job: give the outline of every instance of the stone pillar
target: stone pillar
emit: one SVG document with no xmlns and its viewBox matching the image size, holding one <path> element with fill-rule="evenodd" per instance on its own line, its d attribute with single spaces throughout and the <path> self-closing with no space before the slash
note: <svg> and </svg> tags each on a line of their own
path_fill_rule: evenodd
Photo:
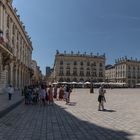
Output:
<svg viewBox="0 0 140 140">
<path fill-rule="evenodd" d="M 11 84 L 11 68 L 9 63 L 7 66 L 7 83 L 8 85 Z"/>
<path fill-rule="evenodd" d="M 4 8 L 3 10 L 3 26 L 2 24 L 3 28 L 3 34 L 4 32 L 3 36 L 4 34 L 4 39 L 6 39 L 6 32 L 7 28 L 7 24 L 6 20 L 7 22 L 6 16 L 6 12 Z"/>
<path fill-rule="evenodd" d="M 23 67 L 21 70 L 21 90 L 23 87 Z"/>
<path fill-rule="evenodd" d="M 0 28 L 2 31 L 2 20 L 3 22 L 2 17 L 2 12 L 3 14 L 2 9 L 2 5 L 0 5 Z"/>
<path fill-rule="evenodd" d="M 21 88 L 21 68 L 19 66 L 18 78 L 18 88 Z"/>
<path fill-rule="evenodd" d="M 22 87 L 22 66 L 20 69 L 20 90 Z"/>
<path fill-rule="evenodd" d="M 10 82 L 9 77 L 10 73 L 9 72 L 9 66 L 7 64 L 4 68 L 3 75 L 4 75 L 3 79 L 4 87 L 8 85 L 9 83 L 10 85 L 9 80 Z"/>
<path fill-rule="evenodd" d="M 22 84 L 23 88 L 25 85 L 25 80 L 24 76 L 25 78 L 24 72 L 25 70 L 23 68 L 22 75 L 22 82 L 23 86 Z"/>
<path fill-rule="evenodd" d="M 25 69 L 23 69 L 23 88 L 25 85 Z"/>
<path fill-rule="evenodd" d="M 2 54 L 0 52 L 0 93 L 2 89 Z"/>
<path fill-rule="evenodd" d="M 24 72 L 25 70 L 23 68 L 23 88 L 25 85 L 25 76 Z"/>
<path fill-rule="evenodd" d="M 18 66 L 16 64 L 15 71 L 15 85 L 18 89 Z"/>
<path fill-rule="evenodd" d="M 27 73 L 27 81 L 28 85 L 30 85 L 29 80 L 29 74 L 28 69 L 26 75 Z"/>
<path fill-rule="evenodd" d="M 14 86 L 13 79 L 13 61 L 10 65 L 10 72 L 9 70 L 10 74 L 10 84 Z"/>
<path fill-rule="evenodd" d="M 16 87 L 16 65 L 14 63 L 13 68 L 13 86 Z"/>
<path fill-rule="evenodd" d="M 31 77 L 30 79 L 30 73 L 28 69 L 28 82 L 30 86 L 31 84 L 31 79 L 30 81 Z"/>
</svg>

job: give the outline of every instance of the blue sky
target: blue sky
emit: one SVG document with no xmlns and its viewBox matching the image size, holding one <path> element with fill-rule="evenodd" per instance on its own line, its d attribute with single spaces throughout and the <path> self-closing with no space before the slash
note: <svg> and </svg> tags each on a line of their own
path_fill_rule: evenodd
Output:
<svg viewBox="0 0 140 140">
<path fill-rule="evenodd" d="M 61 52 L 67 51 L 68 52 L 74 51 L 75 53 L 79 51 L 82 53 L 86 52 L 88 53 L 93 52 L 93 55 L 97 53 L 101 54 L 105 53 L 107 58 L 106 64 L 112 64 L 116 58 L 126 56 L 140 59 L 140 10 L 139 6 L 140 4 L 140 0 L 14 0 L 14 5 L 18 10 L 18 14 L 20 14 L 22 20 L 26 27 L 27 32 L 28 32 L 32 39 L 34 51 L 33 52 L 33 57 L 38 63 L 38 64 L 45 75 L 45 66 L 53 66 L 55 53 L 57 49 Z"/>
</svg>

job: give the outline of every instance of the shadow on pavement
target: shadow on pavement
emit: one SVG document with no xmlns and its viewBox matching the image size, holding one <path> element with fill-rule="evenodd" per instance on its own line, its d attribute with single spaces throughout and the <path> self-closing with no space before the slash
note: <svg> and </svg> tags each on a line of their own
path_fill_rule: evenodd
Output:
<svg viewBox="0 0 140 140">
<path fill-rule="evenodd" d="M 77 103 L 75 102 L 71 102 L 67 105 L 72 106 L 76 106 Z"/>
<path fill-rule="evenodd" d="M 116 112 L 116 110 L 114 110 L 104 109 L 103 112 Z"/>
<path fill-rule="evenodd" d="M 64 138 L 64 140 L 68 138 L 69 139 L 74 139 L 72 138 L 76 137 L 76 140 L 78 139 L 79 140 L 130 140 L 129 136 L 133 136 L 134 135 L 124 131 L 119 131 L 111 129 L 96 125 L 96 124 L 81 120 L 61 107 L 57 105 L 55 105 L 54 109 L 56 114 L 52 114 L 55 115 L 57 115 L 57 119 L 59 126 L 59 130 L 61 133 L 61 130 L 64 131 L 64 134 L 67 133 L 67 137 Z M 115 110 L 106 110 L 106 112 L 115 112 Z M 63 133 L 62 134 L 63 136 Z"/>
<path fill-rule="evenodd" d="M 86 118 L 86 115 L 82 114 L 82 112 L 78 111 L 76 112 L 76 109 L 72 108 L 73 109 L 71 110 L 78 114 L 77 117 L 72 114 L 67 111 L 68 106 L 64 107 L 59 106 L 55 104 L 51 106 L 46 106 L 32 105 L 28 106 L 24 105 L 19 106 L 19 107 L 12 111 L 0 120 L 0 140 L 22 140 L 24 136 L 25 138 L 26 136 L 28 140 L 131 140 L 130 137 L 134 135 L 133 134 L 123 131 L 118 131 L 114 129 L 106 128 L 90 122 L 89 123 L 88 119 L 83 120 L 79 119 L 78 116 L 80 115 L 82 119 Z M 7 135 L 7 134 L 11 134 L 12 135 Z"/>
</svg>

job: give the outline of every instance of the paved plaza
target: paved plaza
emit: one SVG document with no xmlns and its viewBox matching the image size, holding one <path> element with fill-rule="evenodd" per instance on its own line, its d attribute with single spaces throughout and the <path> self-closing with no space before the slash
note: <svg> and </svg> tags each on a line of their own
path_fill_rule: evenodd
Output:
<svg viewBox="0 0 140 140">
<path fill-rule="evenodd" d="M 12 109 L 14 108 L 23 101 L 23 96 L 20 95 L 22 94 L 18 91 L 14 91 L 16 92 L 12 95 L 12 99 L 10 100 L 8 100 L 8 93 L 4 92 L 5 93 L 0 93 L 0 118 L 4 116 L 6 114 Z"/>
<path fill-rule="evenodd" d="M 107 102 L 105 105 L 106 111 L 98 111 L 98 103 L 97 101 L 98 93 L 96 89 L 94 94 L 90 94 L 88 89 L 74 89 L 71 97 L 71 101 L 70 105 L 66 105 L 64 101 L 55 101 L 55 105 L 45 106 L 47 107 L 36 105 L 24 105 L 23 103 L 9 113 L 7 115 L 0 119 L 0 140 L 140 140 L 140 89 L 107 89 L 106 98 Z"/>
</svg>

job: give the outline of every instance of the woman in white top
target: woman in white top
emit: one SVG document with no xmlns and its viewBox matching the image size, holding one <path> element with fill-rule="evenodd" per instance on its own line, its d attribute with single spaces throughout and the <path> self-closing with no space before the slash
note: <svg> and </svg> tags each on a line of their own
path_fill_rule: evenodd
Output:
<svg viewBox="0 0 140 140">
<path fill-rule="evenodd" d="M 9 101 L 10 99 L 11 101 L 12 95 L 14 92 L 14 87 L 13 89 L 12 85 L 9 85 L 7 89 L 7 90 L 9 97 Z"/>
</svg>

